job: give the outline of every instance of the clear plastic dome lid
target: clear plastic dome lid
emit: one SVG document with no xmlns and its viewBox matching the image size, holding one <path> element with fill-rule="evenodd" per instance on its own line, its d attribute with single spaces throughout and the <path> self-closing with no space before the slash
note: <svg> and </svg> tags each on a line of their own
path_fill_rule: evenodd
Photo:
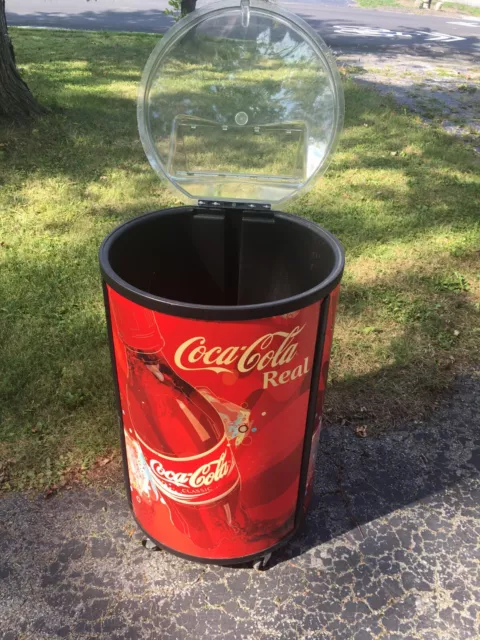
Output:
<svg viewBox="0 0 480 640">
<path fill-rule="evenodd" d="M 166 178 L 180 193 L 185 202 L 196 204 L 200 199 L 258 203 L 279 204 L 311 186 L 325 170 L 336 145 L 343 122 L 343 94 L 336 66 L 324 42 L 304 21 L 273 4 L 257 0 L 229 0 L 206 6 L 182 19 L 160 40 L 145 66 L 138 95 L 138 118 L 140 137 L 150 164 L 159 175 Z"/>
</svg>

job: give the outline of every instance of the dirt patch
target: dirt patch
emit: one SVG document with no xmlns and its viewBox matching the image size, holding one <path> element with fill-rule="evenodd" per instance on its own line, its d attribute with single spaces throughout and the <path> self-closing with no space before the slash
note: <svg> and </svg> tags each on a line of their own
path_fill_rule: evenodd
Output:
<svg viewBox="0 0 480 640">
<path fill-rule="evenodd" d="M 122 478 L 122 457 L 120 451 L 115 449 L 97 458 L 90 468 L 86 469 L 80 465 L 74 466 L 67 471 L 61 481 L 48 487 L 44 493 L 44 497 L 47 499 L 52 497 L 61 491 L 83 486 L 107 487 L 121 484 Z"/>
</svg>

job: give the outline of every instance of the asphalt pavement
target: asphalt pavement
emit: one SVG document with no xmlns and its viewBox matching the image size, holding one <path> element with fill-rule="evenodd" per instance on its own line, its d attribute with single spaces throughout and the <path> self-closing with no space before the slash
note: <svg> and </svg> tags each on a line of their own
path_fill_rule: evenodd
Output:
<svg viewBox="0 0 480 640">
<path fill-rule="evenodd" d="M 377 437 L 358 437 L 353 429 L 332 425 L 322 432 L 313 503 L 302 534 L 272 558 L 271 567 L 260 573 L 249 567 L 230 568 L 195 564 L 158 551 L 147 551 L 129 513 L 120 478 L 111 490 L 81 489 L 66 491 L 48 499 L 13 494 L 0 500 L 0 639 L 5 640 L 136 640 L 378 640 L 477 640 L 480 615 L 480 375 L 473 373 L 458 380 L 455 393 L 445 397 L 431 419 L 423 424 L 408 424 Z"/>
<path fill-rule="evenodd" d="M 354 49 L 360 52 L 405 52 L 433 56 L 465 54 L 480 57 L 480 19 L 441 15 L 434 12 L 423 15 L 361 9 L 352 5 L 351 0 L 324 0 L 317 2 L 291 1 L 279 3 L 307 20 L 333 49 L 346 50 Z M 8 23 L 13 26 L 130 31 L 164 33 L 174 21 L 162 11 L 167 7 L 167 0 L 6 0 Z M 208 0 L 200 0 L 198 7 L 206 4 Z"/>
</svg>

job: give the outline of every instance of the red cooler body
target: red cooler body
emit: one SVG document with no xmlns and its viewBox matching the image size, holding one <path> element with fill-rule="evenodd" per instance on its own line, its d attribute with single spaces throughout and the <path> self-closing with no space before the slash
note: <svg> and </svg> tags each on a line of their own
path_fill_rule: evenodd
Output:
<svg viewBox="0 0 480 640">
<path fill-rule="evenodd" d="M 156 47 L 146 67 L 140 88 L 138 110 L 140 135 L 152 168 L 176 188 L 188 206 L 157 211 L 126 222 L 107 236 L 99 252 L 120 424 L 126 487 L 136 523 L 158 546 L 192 559 L 227 564 L 264 558 L 298 531 L 311 496 L 337 301 L 345 259 L 339 240 L 319 225 L 273 208 L 313 184 L 314 178 L 322 173 L 336 143 L 343 113 L 342 95 L 335 66 L 321 40 L 303 21 L 268 3 L 231 0 L 197 11 L 178 23 Z M 180 67 L 189 71 L 181 81 Z"/>
</svg>

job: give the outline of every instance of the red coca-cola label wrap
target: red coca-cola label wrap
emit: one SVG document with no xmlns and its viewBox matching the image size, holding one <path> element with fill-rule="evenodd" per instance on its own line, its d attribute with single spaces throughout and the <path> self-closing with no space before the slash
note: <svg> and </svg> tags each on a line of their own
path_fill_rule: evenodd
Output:
<svg viewBox="0 0 480 640">
<path fill-rule="evenodd" d="M 249 321 L 221 322 L 186 319 L 152 311 L 130 301 L 107 287 L 133 509 L 137 520 L 148 534 L 160 543 L 184 554 L 204 558 L 231 559 L 258 553 L 275 544 L 292 531 L 299 494 L 299 483 L 321 302 L 285 315 Z"/>
<path fill-rule="evenodd" d="M 325 394 L 327 385 L 331 351 L 332 347 L 335 321 L 340 292 L 340 285 L 338 285 L 330 295 L 326 328 L 323 348 L 318 391 L 316 406 L 315 422 L 315 426 L 311 441 L 310 458 L 307 478 L 306 499 L 304 505 L 306 511 L 313 492 L 313 488 L 315 465 L 318 449 L 322 424 L 322 418 Z"/>
</svg>

